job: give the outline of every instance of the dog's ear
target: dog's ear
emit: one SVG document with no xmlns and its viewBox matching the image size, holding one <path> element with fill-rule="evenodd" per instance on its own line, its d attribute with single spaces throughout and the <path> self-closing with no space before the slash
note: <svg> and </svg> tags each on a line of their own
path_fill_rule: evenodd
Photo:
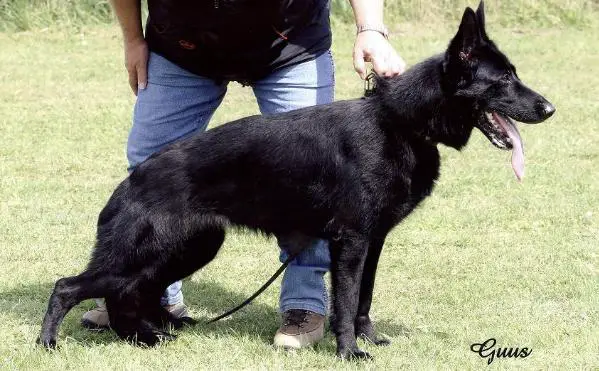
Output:
<svg viewBox="0 0 599 371">
<path fill-rule="evenodd" d="M 477 64 L 476 48 L 481 45 L 483 41 L 477 17 L 474 11 L 468 7 L 464 13 L 457 33 L 451 41 L 445 55 L 444 65 L 444 71 L 451 82 L 457 87 L 466 85 L 472 78 L 476 68 Z"/>
<path fill-rule="evenodd" d="M 478 20 L 481 27 L 482 28 L 484 28 L 485 21 L 484 10 L 484 1 L 481 1 L 476 11 L 476 15 Z"/>
<path fill-rule="evenodd" d="M 459 57 L 460 60 L 465 61 L 469 61 L 472 57 L 472 51 L 481 44 L 482 40 L 479 24 L 476 14 L 469 6 L 464 13 L 457 33 L 451 42 L 448 51 L 451 57 Z"/>
<path fill-rule="evenodd" d="M 488 40 L 488 37 L 486 33 L 485 22 L 484 5 L 484 1 L 481 1 L 476 11 L 476 15 L 481 35 L 482 35 L 483 39 Z"/>
</svg>

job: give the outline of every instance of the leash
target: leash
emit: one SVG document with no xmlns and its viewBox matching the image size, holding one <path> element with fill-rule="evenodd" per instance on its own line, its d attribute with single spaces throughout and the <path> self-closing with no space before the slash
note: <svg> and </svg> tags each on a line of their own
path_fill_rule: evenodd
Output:
<svg viewBox="0 0 599 371">
<path fill-rule="evenodd" d="M 207 323 L 208 324 L 216 322 L 231 315 L 244 307 L 250 303 L 271 285 L 285 269 L 289 264 L 293 260 L 299 255 L 299 252 L 289 256 L 285 261 L 274 274 L 270 277 L 268 281 L 260 287 L 257 291 L 244 301 L 240 304 L 224 313 L 214 318 L 210 319 Z"/>
<path fill-rule="evenodd" d="M 364 81 L 364 97 L 369 97 L 375 94 L 377 88 L 376 81 L 376 75 L 374 71 L 371 71 L 366 77 Z"/>
</svg>

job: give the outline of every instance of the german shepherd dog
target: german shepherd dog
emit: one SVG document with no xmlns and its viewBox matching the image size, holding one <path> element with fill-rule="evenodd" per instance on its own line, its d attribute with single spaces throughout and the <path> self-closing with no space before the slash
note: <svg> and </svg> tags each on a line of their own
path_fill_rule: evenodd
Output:
<svg viewBox="0 0 599 371">
<path fill-rule="evenodd" d="M 213 260 L 224 240 L 226 226 L 241 226 L 275 236 L 280 240 L 303 242 L 318 239 L 328 240 L 331 257 L 334 327 L 338 355 L 345 358 L 370 356 L 357 347 L 357 336 L 380 345 L 388 342 L 376 336 L 369 314 L 378 260 L 386 235 L 430 193 L 439 174 L 440 159 L 437 145 L 442 144 L 459 150 L 465 146 L 474 128 L 479 128 L 498 149 L 512 149 L 512 164 L 517 177 L 522 177 L 524 168 L 522 142 L 514 120 L 526 123 L 538 123 L 550 117 L 556 110 L 549 102 L 521 82 L 513 65 L 489 38 L 485 30 L 483 2 L 476 11 L 466 8 L 458 31 L 445 52 L 427 59 L 396 78 L 379 79 L 376 91 L 367 97 L 307 108 L 272 116 L 254 116 L 240 119 L 170 145 L 141 164 L 118 186 L 99 216 L 96 244 L 87 269 L 79 275 L 58 280 L 51 296 L 38 341 L 46 347 L 55 347 L 59 327 L 64 317 L 73 306 L 88 298 L 105 298 L 111 326 L 120 337 L 151 345 L 170 335 L 162 330 L 167 322 L 179 328 L 185 320 L 174 318 L 160 306 L 160 297 L 168 285 L 192 274 Z"/>
</svg>

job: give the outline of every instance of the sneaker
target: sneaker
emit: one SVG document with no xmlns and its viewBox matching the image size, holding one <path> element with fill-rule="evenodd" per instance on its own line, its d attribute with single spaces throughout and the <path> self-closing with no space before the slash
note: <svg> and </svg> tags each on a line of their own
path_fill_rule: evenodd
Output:
<svg viewBox="0 0 599 371">
<path fill-rule="evenodd" d="M 183 301 L 180 302 L 175 304 L 163 306 L 169 312 L 176 318 L 188 318 L 189 316 L 188 309 L 186 305 L 185 305 Z"/>
<path fill-rule="evenodd" d="M 274 337 L 274 345 L 278 347 L 282 347 L 286 349 L 297 349 L 312 345 L 323 339 L 324 335 L 325 316 L 306 310 L 291 309 L 283 313 L 283 321 L 282 325 L 277 331 Z"/>
<path fill-rule="evenodd" d="M 81 320 L 81 325 L 88 329 L 94 330 L 98 330 L 105 329 L 109 327 L 109 318 L 106 306 L 103 302 L 97 305 L 97 307 L 84 313 Z"/>
<path fill-rule="evenodd" d="M 108 313 L 104 302 L 95 308 L 87 312 L 82 316 L 81 323 L 83 327 L 93 330 L 99 330 L 109 328 L 110 325 Z M 176 318 L 188 317 L 188 310 L 183 301 L 175 304 L 163 307 L 172 314 Z"/>
</svg>

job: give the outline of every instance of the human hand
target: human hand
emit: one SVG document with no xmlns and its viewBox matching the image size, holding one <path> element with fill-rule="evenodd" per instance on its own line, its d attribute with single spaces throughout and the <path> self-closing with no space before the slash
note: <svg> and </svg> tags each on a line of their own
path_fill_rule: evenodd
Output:
<svg viewBox="0 0 599 371">
<path fill-rule="evenodd" d="M 132 90 L 136 96 L 138 93 L 138 89 L 145 89 L 147 85 L 147 65 L 149 54 L 147 42 L 142 38 L 129 41 L 125 41 L 124 52 L 125 50 L 125 64 L 129 77 L 129 83 Z"/>
<path fill-rule="evenodd" d="M 402 58 L 397 53 L 389 42 L 380 32 L 367 30 L 359 33 L 356 38 L 353 55 L 355 69 L 362 79 L 366 79 L 366 69 L 365 62 L 371 62 L 375 73 L 380 76 L 389 77 L 397 76 L 405 71 L 406 64 Z"/>
</svg>

